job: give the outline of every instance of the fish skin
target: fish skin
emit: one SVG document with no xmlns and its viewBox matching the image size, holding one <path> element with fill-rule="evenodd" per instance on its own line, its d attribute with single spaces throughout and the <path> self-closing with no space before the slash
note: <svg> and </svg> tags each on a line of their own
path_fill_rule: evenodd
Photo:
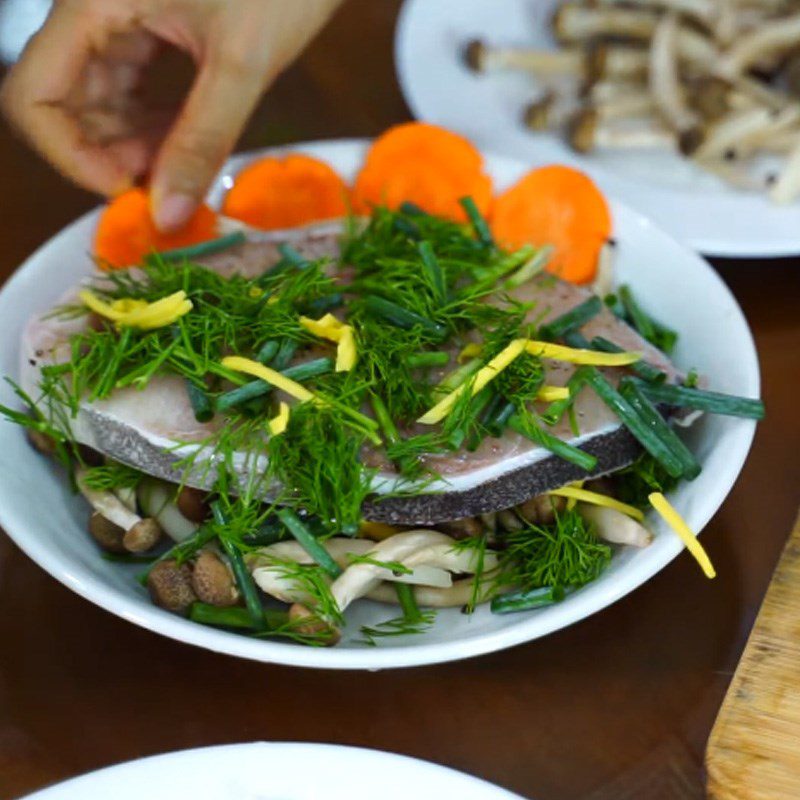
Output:
<svg viewBox="0 0 800 800">
<path fill-rule="evenodd" d="M 501 439 L 486 438 L 474 452 L 428 458 L 428 465 L 444 478 L 435 491 L 413 496 L 394 496 L 381 499 L 374 495 L 364 506 L 365 518 L 395 524 L 428 525 L 514 506 L 536 495 L 588 476 L 585 471 L 537 446 L 515 432 L 507 431 Z M 202 468 L 187 473 L 182 461 L 189 449 L 174 449 L 175 441 L 197 443 L 213 438 L 219 422 L 197 423 L 180 379 L 175 376 L 155 376 L 144 389 L 127 388 L 92 404 L 83 404 L 71 427 L 76 439 L 121 462 L 168 481 L 188 483 L 199 488 L 211 488 L 216 477 L 213 469 Z M 253 278 L 280 259 L 278 244 L 286 241 L 308 259 L 338 255 L 339 221 L 285 231 L 248 234 L 248 241 L 200 261 L 224 275 L 240 274 Z M 639 444 L 587 387 L 579 396 L 574 406 L 579 425 L 596 432 L 579 445 L 598 458 L 592 477 L 609 473 L 630 464 L 640 452 Z M 20 383 L 35 398 L 40 367 L 69 357 L 65 341 L 83 326 L 86 321 L 35 318 L 27 325 L 22 338 Z M 531 315 L 548 321 L 591 296 L 589 290 L 546 276 L 509 293 L 522 303 L 538 298 L 541 302 Z M 587 338 L 602 334 L 624 348 L 639 351 L 674 378 L 678 373 L 666 357 L 605 308 L 581 329 Z M 447 480 L 467 479 L 478 470 L 486 470 L 515 457 L 527 458 L 531 462 L 461 489 L 448 486 Z M 547 361 L 547 384 L 564 386 L 574 370 L 573 365 Z M 241 478 L 264 469 L 265 461 L 237 453 L 237 472 Z M 549 431 L 569 441 L 575 441 L 566 418 Z M 79 286 L 60 301 L 75 301 Z M 610 370 L 608 377 L 615 381 L 617 376 Z M 442 375 L 453 365 L 441 369 Z"/>
</svg>

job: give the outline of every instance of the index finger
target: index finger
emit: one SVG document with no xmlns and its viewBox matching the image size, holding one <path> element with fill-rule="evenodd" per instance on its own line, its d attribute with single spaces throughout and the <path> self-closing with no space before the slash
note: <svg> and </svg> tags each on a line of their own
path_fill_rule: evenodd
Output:
<svg viewBox="0 0 800 800">
<path fill-rule="evenodd" d="M 87 142 L 80 125 L 67 106 L 67 100 L 73 87 L 79 81 L 91 55 L 91 15 L 78 13 L 70 4 L 56 4 L 41 31 L 29 42 L 20 60 L 12 69 L 0 89 L 0 101 L 9 120 L 31 144 L 62 173 L 80 185 L 103 194 L 116 194 L 131 184 L 131 175 L 107 148 Z"/>
</svg>

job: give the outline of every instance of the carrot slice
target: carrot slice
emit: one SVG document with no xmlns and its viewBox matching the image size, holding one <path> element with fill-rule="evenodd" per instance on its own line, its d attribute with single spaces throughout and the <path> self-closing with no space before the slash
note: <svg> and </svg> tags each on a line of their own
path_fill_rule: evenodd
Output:
<svg viewBox="0 0 800 800">
<path fill-rule="evenodd" d="M 102 212 L 95 235 L 94 252 L 101 269 L 114 269 L 123 268 L 141 263 L 145 256 L 154 251 L 164 251 L 200 243 L 217 237 L 218 217 L 207 205 L 202 204 L 184 228 L 174 233 L 164 234 L 157 230 L 151 216 L 148 196 L 145 190 L 137 188 L 125 192 L 111 201 Z"/>
<path fill-rule="evenodd" d="M 497 197 L 493 204 L 490 221 L 495 238 L 505 247 L 518 248 L 525 244 L 552 244 L 555 249 L 547 269 L 564 279 L 576 283 L 590 283 L 596 273 L 600 249 L 611 233 L 611 217 L 607 202 L 593 181 L 580 171 L 561 165 L 552 165 L 531 171 L 512 187 Z"/>
<path fill-rule="evenodd" d="M 224 214 L 262 229 L 289 228 L 317 221 L 345 216 L 348 212 L 348 188 L 339 175 L 327 163 L 303 154 L 292 154 L 282 158 L 265 158 L 248 165 L 235 177 L 233 186 L 226 195 L 223 206 Z"/>
<path fill-rule="evenodd" d="M 458 200 L 471 195 L 481 213 L 486 214 L 491 202 L 492 187 L 491 180 L 483 171 L 483 160 L 479 151 L 465 138 L 443 128 L 426 123 L 412 122 L 395 126 L 376 139 L 368 152 L 363 166 L 356 180 L 353 192 L 353 208 L 358 213 L 369 213 L 374 206 L 382 204 L 394 209 L 405 201 L 413 202 L 427 212 L 460 221 L 466 221 L 465 213 Z"/>
</svg>

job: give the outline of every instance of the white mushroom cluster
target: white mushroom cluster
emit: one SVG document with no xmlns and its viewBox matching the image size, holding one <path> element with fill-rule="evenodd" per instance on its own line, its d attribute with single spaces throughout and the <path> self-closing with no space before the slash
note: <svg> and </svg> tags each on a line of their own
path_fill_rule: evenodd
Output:
<svg viewBox="0 0 800 800">
<path fill-rule="evenodd" d="M 329 592 L 334 606 L 341 614 L 356 600 L 363 597 L 387 603 L 397 602 L 392 582 L 403 582 L 415 585 L 417 599 L 422 606 L 441 607 L 463 606 L 470 598 L 474 587 L 474 575 L 479 571 L 482 577 L 490 576 L 498 567 L 497 554 L 490 550 L 484 551 L 480 559 L 475 548 L 459 548 L 456 540 L 444 533 L 430 529 L 418 529 L 397 533 L 379 542 L 345 537 L 334 537 L 324 542 L 324 547 L 343 571 L 330 583 Z M 307 615 L 315 600 L 297 575 L 286 568 L 287 564 L 311 565 L 315 562 L 296 541 L 284 541 L 262 548 L 248 559 L 248 566 L 257 585 L 267 594 L 293 606 L 291 613 L 296 617 Z"/>
<path fill-rule="evenodd" d="M 560 4 L 551 24 L 558 49 L 542 50 L 473 41 L 465 49 L 467 65 L 479 73 L 507 70 L 525 71 L 533 76 L 540 91 L 525 111 L 524 122 L 533 130 L 560 130 L 574 150 L 586 154 L 600 149 L 671 148 L 738 188 L 766 192 L 775 203 L 788 203 L 800 196 L 800 4 L 795 0 L 569 0 Z"/>
</svg>

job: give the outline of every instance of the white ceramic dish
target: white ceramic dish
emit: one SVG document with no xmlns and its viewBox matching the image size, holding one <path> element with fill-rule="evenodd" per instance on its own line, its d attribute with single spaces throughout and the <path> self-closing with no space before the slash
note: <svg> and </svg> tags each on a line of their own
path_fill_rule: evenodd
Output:
<svg viewBox="0 0 800 800">
<path fill-rule="evenodd" d="M 530 133 L 522 123 L 523 108 L 537 95 L 536 83 L 527 76 L 509 73 L 478 76 L 466 69 L 461 54 L 464 43 L 478 37 L 492 42 L 548 48 L 554 46 L 549 32 L 550 18 L 558 0 L 504 0 L 500 3 L 483 0 L 406 0 L 397 26 L 395 48 L 397 74 L 406 100 L 416 117 L 461 132 L 481 147 L 537 164 L 557 162 L 573 164 L 592 174 L 609 194 L 619 198 L 656 221 L 674 237 L 705 254 L 731 257 L 797 255 L 800 251 L 800 201 L 786 207 L 773 205 L 763 195 L 735 190 L 674 153 L 645 150 L 578 156 L 555 133 Z"/>
<path fill-rule="evenodd" d="M 639 586 L 671 561 L 682 550 L 679 540 L 661 524 L 653 523 L 658 535 L 649 549 L 622 551 L 602 577 L 558 605 L 528 613 L 497 616 L 482 608 L 469 618 L 454 608 L 438 614 L 436 626 L 424 635 L 383 639 L 377 648 L 359 644 L 359 627 L 391 617 L 387 608 L 362 600 L 348 610 L 349 625 L 341 644 L 328 650 L 272 641 L 259 641 L 192 623 L 153 606 L 145 592 L 133 578 L 134 568 L 103 560 L 85 531 L 87 512 L 83 499 L 72 496 L 62 475 L 29 447 L 20 428 L 0 421 L 0 524 L 29 556 L 60 581 L 89 600 L 126 619 L 167 636 L 216 651 L 262 661 L 314 667 L 379 669 L 448 661 L 486 653 L 538 638 L 595 613 Z M 697 367 L 717 390 L 755 397 L 759 392 L 758 364 L 752 338 L 738 305 L 716 273 L 698 256 L 676 243 L 648 220 L 621 203 L 611 201 L 618 248 L 617 273 L 620 281 L 632 284 L 644 307 L 674 326 L 682 334 L 675 360 L 684 368 Z M 17 271 L 0 293 L 0 339 L 7 344 L 0 353 L 0 376 L 17 374 L 17 344 L 23 324 L 34 313 L 50 307 L 65 290 L 93 268 L 87 255 L 97 215 L 94 211 L 69 226 L 41 248 Z M 692 430 L 690 444 L 704 467 L 701 476 L 675 493 L 673 502 L 695 530 L 701 531 L 727 495 L 747 455 L 755 427 L 751 421 L 708 416 Z M 292 148 L 323 158 L 349 179 L 361 163 L 366 144 L 357 140 L 299 145 Z M 526 164 L 490 156 L 486 163 L 498 187 L 507 186 L 527 170 Z M 210 195 L 217 203 L 231 174 L 253 155 L 234 157 Z M 9 387 L 1 385 L 0 403 L 14 403 Z"/>
<path fill-rule="evenodd" d="M 324 796 L 328 800 L 406 800 L 409 796 L 430 797 L 458 796 L 462 800 L 521 800 L 518 796 L 462 773 L 421 760 L 368 749 L 323 744 L 259 742 L 189 750 L 137 760 L 111 767 L 55 785 L 28 796 L 26 800 L 121 800 L 170 800 L 190 797 L 194 800 L 318 800 Z"/>
</svg>

